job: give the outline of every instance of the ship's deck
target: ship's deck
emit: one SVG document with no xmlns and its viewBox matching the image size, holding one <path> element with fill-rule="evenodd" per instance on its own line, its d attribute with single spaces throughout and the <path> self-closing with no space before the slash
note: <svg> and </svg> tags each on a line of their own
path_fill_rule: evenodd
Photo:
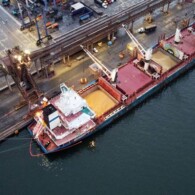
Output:
<svg viewBox="0 0 195 195">
<path fill-rule="evenodd" d="M 170 38 L 172 39 L 167 40 L 167 42 L 172 44 L 173 45 L 181 51 L 182 51 L 186 54 L 191 56 L 195 51 L 195 34 L 191 33 L 186 29 L 187 30 L 185 30 L 181 32 L 182 36 L 181 43 L 177 44 L 174 43 L 174 37 Z"/>
<path fill-rule="evenodd" d="M 95 112 L 97 117 L 101 116 L 104 113 L 109 110 L 117 104 L 114 100 L 110 99 L 112 98 L 110 97 L 105 93 L 107 92 L 105 92 L 99 88 L 85 96 L 84 98 L 87 102 L 90 108 Z"/>
<path fill-rule="evenodd" d="M 95 123 L 91 120 L 85 124 L 81 127 L 72 132 L 68 133 L 68 134 L 68 135 L 61 139 L 57 140 L 55 140 L 55 144 L 58 146 L 59 146 L 68 142 L 72 140 L 77 138 L 80 135 L 85 134 L 83 133 L 87 132 L 94 127 L 95 127 Z M 64 133 L 66 131 L 68 132 L 68 130 L 67 130 L 63 127 L 59 127 L 54 130 L 55 132 L 55 134 L 60 135 Z"/>
<path fill-rule="evenodd" d="M 58 113 L 59 111 L 61 117 L 63 121 L 65 121 L 69 122 L 69 123 L 77 118 L 84 113 L 88 114 L 88 115 L 92 116 L 93 114 L 90 109 L 86 107 L 84 108 L 80 111 L 75 114 L 72 114 L 68 116 L 65 116 L 63 112 L 62 114 L 62 111 L 56 106 L 56 102 L 59 101 L 60 96 L 59 95 L 55 97 L 50 100 L 50 103 L 55 106 L 58 110 Z"/>
<path fill-rule="evenodd" d="M 152 80 L 150 77 L 136 67 L 134 66 L 133 61 L 132 61 L 127 64 L 119 69 L 118 73 L 117 88 L 129 96 L 133 94 L 134 93 L 136 93 L 149 84 Z"/>
<path fill-rule="evenodd" d="M 152 60 L 161 66 L 162 66 L 163 70 L 163 72 L 165 72 L 173 67 L 177 64 L 179 63 L 175 60 L 177 59 L 174 59 L 174 56 L 170 56 L 170 54 L 168 53 L 166 54 L 162 51 L 161 50 L 157 50 L 157 51 L 153 53 L 152 58 Z"/>
</svg>

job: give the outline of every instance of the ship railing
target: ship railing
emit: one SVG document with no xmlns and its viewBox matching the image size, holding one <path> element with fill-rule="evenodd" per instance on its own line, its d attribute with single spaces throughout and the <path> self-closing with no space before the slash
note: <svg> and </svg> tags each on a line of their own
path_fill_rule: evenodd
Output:
<svg viewBox="0 0 195 195">
<path fill-rule="evenodd" d="M 194 59 L 195 55 L 195 51 L 187 60 L 183 61 L 180 62 L 180 63 L 173 67 L 168 71 L 162 74 L 157 80 L 153 80 L 144 88 L 138 91 L 133 93 L 132 95 L 128 96 L 125 102 L 127 104 L 131 103 L 137 99 L 141 94 L 143 94 L 144 91 L 146 91 L 151 88 L 151 85 L 152 87 L 155 83 L 159 83 L 159 81 L 161 82 L 163 81 L 169 76 L 170 72 L 171 72 L 176 69 L 180 66 L 184 66 L 187 63 L 189 63 Z"/>
<path fill-rule="evenodd" d="M 121 106 L 106 116 L 105 117 L 106 120 L 111 117 L 117 113 L 125 107 L 126 106 L 122 105 Z"/>
<path fill-rule="evenodd" d="M 46 130 L 48 137 L 49 135 L 49 138 L 53 140 L 54 137 L 56 139 L 55 135 L 46 125 L 46 128 L 47 132 Z"/>
<path fill-rule="evenodd" d="M 106 120 L 112 116 L 117 113 L 125 107 L 126 106 L 120 104 L 112 108 L 103 114 L 104 118 L 105 120 L 106 118 Z"/>
<path fill-rule="evenodd" d="M 168 70 L 165 74 L 167 75 L 174 70 L 175 70 L 180 66 L 185 66 L 186 63 L 190 63 L 193 59 L 195 56 L 195 51 L 191 56 L 187 57 L 189 58 L 187 59 L 183 61 L 182 61 L 175 66 Z"/>
<path fill-rule="evenodd" d="M 194 58 L 195 56 L 195 51 L 187 60 L 183 61 L 182 61 L 175 66 L 168 70 L 167 72 L 163 73 L 159 79 L 160 80 L 155 80 L 153 81 L 156 83 L 160 82 L 158 81 L 161 80 L 159 81 L 163 81 L 170 75 L 172 74 L 170 73 L 177 69 L 181 66 L 182 67 L 186 65 L 186 64 L 191 62 Z M 149 87 L 154 84 L 152 83 Z"/>
<path fill-rule="evenodd" d="M 127 105 L 130 103 L 131 103 L 137 99 L 137 93 L 135 91 L 132 95 L 128 96 L 128 97 L 125 102 L 126 106 Z"/>
<path fill-rule="evenodd" d="M 122 99 L 121 97 L 122 101 L 122 102 L 126 101 L 128 97 L 126 95 L 122 95 Z"/>
<path fill-rule="evenodd" d="M 106 115 L 110 114 L 110 113 L 122 105 L 120 104 L 118 104 L 116 105 L 107 111 L 102 115 L 98 117 L 94 120 L 95 122 L 100 123 L 103 121 L 104 121 Z"/>
<path fill-rule="evenodd" d="M 85 88 L 78 91 L 78 94 L 81 94 L 79 95 L 83 94 L 83 93 L 97 85 L 97 83 L 95 83 Z"/>
</svg>

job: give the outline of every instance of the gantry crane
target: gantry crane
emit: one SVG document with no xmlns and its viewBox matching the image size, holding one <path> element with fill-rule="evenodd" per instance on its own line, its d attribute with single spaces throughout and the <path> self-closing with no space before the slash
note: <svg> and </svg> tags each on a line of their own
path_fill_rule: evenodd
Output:
<svg viewBox="0 0 195 195">
<path fill-rule="evenodd" d="M 88 50 L 82 45 L 79 46 L 84 50 L 84 51 L 91 59 L 98 67 L 99 69 L 103 71 L 108 78 L 113 82 L 116 82 L 118 69 L 116 68 L 111 71 L 98 59 Z"/>
<path fill-rule="evenodd" d="M 176 44 L 180 43 L 182 37 L 181 32 L 182 31 L 178 28 L 177 28 L 175 33 L 174 40 Z"/>
<path fill-rule="evenodd" d="M 42 95 L 37 86 L 36 83 L 30 73 L 28 69 L 28 67 L 31 62 L 29 56 L 29 55 L 26 51 L 26 53 L 20 50 L 19 47 L 16 47 L 11 50 L 9 50 L 7 51 L 9 62 L 10 63 L 6 64 L 8 71 L 8 72 L 14 81 L 24 99 L 29 105 L 34 101 L 35 101 Z"/>
<path fill-rule="evenodd" d="M 36 10 L 34 10 L 35 23 L 37 31 L 38 39 L 36 43 L 37 46 L 41 45 L 41 44 L 44 39 L 51 40 L 52 38 L 52 37 L 48 32 L 48 30 L 46 26 L 47 21 L 46 16 L 46 12 L 48 11 L 48 7 L 47 2 L 48 1 L 44 0 L 44 6 L 45 7 L 41 8 L 41 11 L 39 10 L 38 14 Z M 43 34 L 40 32 L 42 29 L 39 24 L 38 19 L 37 20 L 39 13 L 40 15 L 40 11 L 42 14 L 42 22 L 41 26 L 42 26 L 45 33 L 45 35 L 41 35 Z"/>
<path fill-rule="evenodd" d="M 33 24 L 34 26 L 34 21 L 32 20 L 31 15 L 29 12 L 28 8 L 22 1 L 18 0 L 16 0 L 18 7 L 21 20 L 22 24 L 20 28 L 21 31 L 27 28 L 30 28 Z M 27 13 L 27 18 L 28 16 L 29 22 L 27 23 L 25 23 L 25 20 L 23 14 L 23 9 L 25 9 Z"/>
<path fill-rule="evenodd" d="M 150 61 L 152 57 L 152 48 L 147 49 L 146 51 L 141 44 L 139 42 L 134 36 L 126 27 L 123 23 L 122 27 L 123 27 L 130 38 L 136 46 L 139 51 L 143 56 L 145 60 L 144 63 L 144 70 L 147 71 L 149 67 Z"/>
</svg>

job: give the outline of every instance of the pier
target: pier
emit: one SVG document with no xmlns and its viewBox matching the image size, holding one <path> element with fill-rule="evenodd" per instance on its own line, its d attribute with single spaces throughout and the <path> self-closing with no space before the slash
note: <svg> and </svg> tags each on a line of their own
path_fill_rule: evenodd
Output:
<svg viewBox="0 0 195 195">
<path fill-rule="evenodd" d="M 14 134 L 17 135 L 19 132 L 20 131 L 25 127 L 32 122 L 33 119 L 31 118 L 27 119 L 23 119 L 23 120 L 16 123 L 15 125 L 8 128 L 1 132 L 0 133 L 0 142 L 4 141 L 5 139 Z"/>
</svg>

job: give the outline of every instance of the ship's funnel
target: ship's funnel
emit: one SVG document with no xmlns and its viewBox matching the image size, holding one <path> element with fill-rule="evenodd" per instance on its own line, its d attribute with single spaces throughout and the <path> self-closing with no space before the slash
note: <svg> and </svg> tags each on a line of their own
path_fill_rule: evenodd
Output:
<svg viewBox="0 0 195 195">
<path fill-rule="evenodd" d="M 145 55 L 145 59 L 144 70 L 147 71 L 149 66 L 149 63 L 152 57 L 152 52 L 153 52 L 152 48 L 150 48 L 146 51 Z"/>
<path fill-rule="evenodd" d="M 176 44 L 180 43 L 181 36 L 180 29 L 177 28 L 175 34 L 174 40 Z"/>
</svg>

